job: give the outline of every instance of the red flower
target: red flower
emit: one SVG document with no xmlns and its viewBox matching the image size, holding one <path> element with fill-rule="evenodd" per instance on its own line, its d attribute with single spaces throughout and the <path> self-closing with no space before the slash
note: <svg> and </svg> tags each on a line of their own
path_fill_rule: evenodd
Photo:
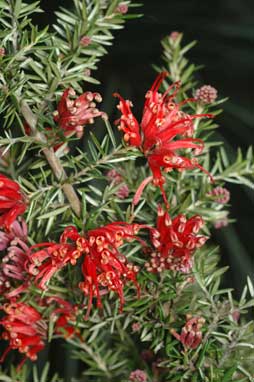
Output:
<svg viewBox="0 0 254 382">
<path fill-rule="evenodd" d="M 70 322 L 71 321 L 76 322 L 76 315 L 77 311 L 75 306 L 74 308 L 73 305 L 59 297 L 54 296 L 56 297 L 51 297 L 47 299 L 47 305 L 52 305 L 52 303 L 54 303 L 59 304 L 57 308 L 53 310 L 52 315 L 55 321 L 55 326 L 54 330 L 56 334 L 62 335 L 66 338 L 72 337 L 75 333 L 79 335 L 79 330 L 73 326 Z"/>
<path fill-rule="evenodd" d="M 121 100 L 118 107 L 122 114 L 121 118 L 117 122 L 118 128 L 124 132 L 124 140 L 133 146 L 139 147 L 146 157 L 153 174 L 153 180 L 154 184 L 160 187 L 165 201 L 167 204 L 165 193 L 162 186 L 165 181 L 161 171 L 162 168 L 166 172 L 176 169 L 181 170 L 199 168 L 206 172 L 199 164 L 196 158 L 187 158 L 177 152 L 182 149 L 192 149 L 197 156 L 202 152 L 204 145 L 202 140 L 193 138 L 194 127 L 193 120 L 202 117 L 213 117 L 209 114 L 204 114 L 190 115 L 180 110 L 182 106 L 194 99 L 188 99 L 180 103 L 173 102 L 179 89 L 180 83 L 176 82 L 169 87 L 164 94 L 159 93 L 158 91 L 163 80 L 168 74 L 163 71 L 156 79 L 150 90 L 146 93 L 146 99 L 144 107 L 142 120 L 140 125 L 130 110 L 132 105 L 130 101 L 126 101 L 118 94 L 113 94 Z M 174 139 L 178 136 L 180 139 Z"/>
<path fill-rule="evenodd" d="M 10 350 L 16 349 L 21 353 L 25 355 L 25 357 L 18 367 L 21 367 L 28 357 L 34 362 L 37 358 L 37 353 L 44 348 L 44 340 L 46 337 L 47 327 L 40 314 L 36 309 L 22 302 L 18 303 L 14 302 L 13 303 L 5 304 L 3 309 L 7 315 L 0 321 L 5 330 L 2 335 L 2 338 L 9 341 L 9 345 L 5 351 L 1 359 L 2 363 Z"/>
<path fill-rule="evenodd" d="M 89 298 L 86 318 L 88 317 L 91 309 L 93 297 L 97 298 L 97 306 L 102 307 L 101 299 L 101 295 L 105 293 L 105 288 L 118 294 L 120 301 L 120 310 L 122 310 L 124 302 L 123 286 L 128 280 L 133 282 L 137 289 L 139 296 L 140 290 L 136 278 L 139 268 L 127 262 L 126 257 L 117 249 L 122 245 L 124 240 L 131 241 L 129 240 L 137 239 L 136 236 L 140 226 L 133 224 L 133 225 L 122 222 L 116 222 L 88 232 L 89 252 L 85 257 L 82 270 L 85 280 L 79 286 Z M 101 291 L 100 287 L 104 288 Z"/>
<path fill-rule="evenodd" d="M 27 266 L 29 273 L 35 276 L 35 282 L 40 288 L 45 289 L 48 282 L 53 275 L 69 263 L 75 265 L 77 260 L 80 256 L 84 255 L 82 270 L 84 281 L 79 283 L 79 287 L 88 297 L 88 305 L 86 317 L 88 317 L 92 306 L 93 297 L 97 299 L 97 306 L 102 308 L 101 295 L 106 293 L 106 289 L 116 292 L 120 299 L 120 310 L 124 305 L 123 287 L 128 280 L 133 282 L 137 289 L 139 295 L 139 286 L 137 282 L 136 277 L 139 268 L 128 263 L 124 255 L 119 252 L 118 248 L 123 244 L 124 240 L 130 241 L 134 239 L 141 241 L 144 244 L 136 235 L 139 229 L 143 227 L 135 224 L 129 224 L 122 222 L 111 223 L 103 227 L 89 231 L 85 237 L 80 236 L 76 228 L 71 226 L 65 229 L 60 239 L 60 243 L 43 243 L 35 245 L 30 248 L 30 257 Z M 44 247 L 34 253 L 33 250 L 40 247 Z"/>
<path fill-rule="evenodd" d="M 71 88 L 64 91 L 54 115 L 55 120 L 63 130 L 65 136 L 68 136 L 75 132 L 78 138 L 82 138 L 84 125 L 94 122 L 94 118 L 100 116 L 105 118 L 106 114 L 99 111 L 96 107 L 96 102 L 101 102 L 102 99 L 99 93 L 86 92 L 74 100 L 70 100 L 70 96 L 74 96 L 76 95 L 75 91 Z"/>
<path fill-rule="evenodd" d="M 17 219 L 18 216 L 23 214 L 26 209 L 26 205 L 24 197 L 18 184 L 2 174 L 0 174 L 0 227 L 4 227 L 8 230 L 13 222 Z"/>
<path fill-rule="evenodd" d="M 87 245 L 85 239 L 81 238 L 78 233 L 75 227 L 68 227 L 64 232 L 60 240 L 60 243 L 52 243 L 54 242 L 36 244 L 30 248 L 29 253 L 29 260 L 27 263 L 27 268 L 29 273 L 35 276 L 35 282 L 41 289 L 46 289 L 46 285 L 49 281 L 53 275 L 69 263 L 75 265 L 78 258 L 83 254 L 86 249 Z M 72 244 L 67 243 L 67 231 L 71 237 L 76 242 Z M 33 252 L 33 251 L 41 247 L 44 248 Z"/>
<path fill-rule="evenodd" d="M 187 316 L 187 321 L 182 330 L 180 335 L 173 329 L 171 330 L 171 334 L 173 334 L 175 338 L 181 342 L 186 348 L 194 349 L 198 347 L 202 340 L 202 334 L 201 329 L 205 322 L 205 319 L 201 317 L 195 317 Z"/>
<path fill-rule="evenodd" d="M 157 230 L 151 230 L 151 237 L 155 250 L 152 254 L 152 258 L 151 261 L 146 263 L 145 265 L 148 271 L 153 272 L 160 272 L 165 269 L 178 270 L 184 272 L 188 272 L 192 266 L 192 256 L 195 250 L 203 246 L 208 238 L 206 236 L 196 235 L 204 223 L 202 218 L 197 215 L 192 217 L 188 220 L 185 215 L 179 215 L 172 220 L 167 212 L 165 212 L 159 205 L 158 209 Z"/>
</svg>

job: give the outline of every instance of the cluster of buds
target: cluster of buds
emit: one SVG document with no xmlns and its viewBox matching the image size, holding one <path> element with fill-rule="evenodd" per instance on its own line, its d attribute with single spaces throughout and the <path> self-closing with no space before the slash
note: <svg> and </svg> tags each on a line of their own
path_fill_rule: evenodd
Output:
<svg viewBox="0 0 254 382">
<path fill-rule="evenodd" d="M 220 229 L 228 226 L 229 223 L 227 215 L 226 217 L 216 220 L 213 224 L 215 229 Z"/>
<path fill-rule="evenodd" d="M 218 186 L 212 190 L 212 191 L 208 193 L 208 195 L 213 197 L 216 202 L 220 204 L 225 204 L 229 202 L 230 198 L 230 192 L 225 188 Z"/>
<path fill-rule="evenodd" d="M 19 184 L 0 173 L 0 227 L 4 227 L 8 231 L 12 223 L 16 220 L 18 216 L 23 214 L 26 209 L 26 205 L 25 198 L 21 191 Z"/>
<path fill-rule="evenodd" d="M 173 83 L 163 94 L 158 92 L 163 81 L 168 74 L 167 72 L 162 72 L 156 79 L 150 90 L 147 91 L 142 120 L 140 125 L 131 110 L 132 105 L 131 101 L 125 100 L 117 93 L 113 94 L 120 99 L 118 107 L 122 114 L 119 120 L 115 122 L 118 126 L 118 129 L 124 133 L 124 140 L 132 146 L 137 147 L 143 152 L 147 159 L 151 170 L 153 174 L 153 183 L 161 189 L 164 200 L 166 203 L 166 196 L 163 187 L 165 180 L 160 169 L 163 169 L 166 173 L 174 169 L 181 170 L 198 168 L 210 175 L 198 162 L 197 158 L 190 158 L 179 155 L 178 150 L 185 149 L 189 149 L 193 150 L 195 156 L 202 153 L 204 145 L 202 140 L 193 138 L 194 126 L 193 122 L 196 118 L 207 117 L 212 118 L 211 114 L 202 114 L 190 115 L 180 110 L 184 104 L 195 100 L 189 99 L 179 103 L 173 102 L 179 90 L 180 82 Z M 176 140 L 176 136 L 181 138 Z"/>
<path fill-rule="evenodd" d="M 213 87 L 209 85 L 205 85 L 200 88 L 196 90 L 195 94 L 195 98 L 196 98 L 198 102 L 205 104 L 210 104 L 214 102 L 217 98 L 218 94 L 217 90 Z"/>
<path fill-rule="evenodd" d="M 2 363 L 10 350 L 16 349 L 25 356 L 20 365 L 21 366 L 26 360 L 28 358 L 34 362 L 37 358 L 37 353 L 43 349 L 45 345 L 44 342 L 47 332 L 47 325 L 43 320 L 41 314 L 36 309 L 29 305 L 21 302 L 18 303 L 14 302 L 3 305 L 3 309 L 6 315 L 1 319 L 0 323 L 4 329 L 2 336 L 3 339 L 9 341 L 9 345 L 5 351 L 1 359 Z"/>
<path fill-rule="evenodd" d="M 128 5 L 124 3 L 121 3 L 117 6 L 116 11 L 117 12 L 121 14 L 126 14 L 128 11 Z"/>
<path fill-rule="evenodd" d="M 131 327 L 133 332 L 139 332 L 141 329 L 141 324 L 138 322 L 134 322 Z"/>
<path fill-rule="evenodd" d="M 132 382 L 146 382 L 148 377 L 146 372 L 143 370 L 137 369 L 133 371 L 132 371 L 129 376 L 129 381 Z"/>
<path fill-rule="evenodd" d="M 75 133 L 79 139 L 83 136 L 84 126 L 88 124 L 94 123 L 94 118 L 100 116 L 106 119 L 106 114 L 98 110 L 96 106 L 96 102 L 99 103 L 103 100 L 99 93 L 86 92 L 81 95 L 75 99 L 70 98 L 76 96 L 76 92 L 71 88 L 65 90 L 58 104 L 57 111 L 54 112 L 54 120 L 58 123 L 62 130 L 65 136 L 69 136 Z"/>
<path fill-rule="evenodd" d="M 180 32 L 176 31 L 172 31 L 169 36 L 169 40 L 170 40 L 174 42 L 178 39 L 181 34 Z"/>
<path fill-rule="evenodd" d="M 4 293 L 7 298 L 12 298 L 26 289 L 28 280 L 26 271 L 25 266 L 28 259 L 27 253 L 29 249 L 27 245 L 27 227 L 25 222 L 22 218 L 21 220 L 13 222 L 8 233 L 0 230 L 0 250 L 5 251 L 5 255 L 2 259 L 0 266 L 0 289 L 1 293 Z M 15 289 L 10 292 L 8 291 L 12 285 L 12 281 L 22 281 L 22 285 Z"/>
<path fill-rule="evenodd" d="M 119 183 L 119 187 L 117 190 L 115 194 L 119 199 L 126 199 L 129 195 L 129 188 L 127 184 L 125 183 L 123 178 L 121 174 L 114 169 L 110 170 L 109 170 L 106 175 L 108 180 L 114 185 L 118 185 Z"/>
<path fill-rule="evenodd" d="M 144 264 L 148 272 L 160 272 L 166 269 L 176 270 L 184 272 L 189 272 L 192 266 L 192 256 L 196 249 L 202 247 L 208 238 L 202 235 L 198 235 L 199 230 L 201 229 L 204 223 L 203 219 L 197 215 L 187 219 L 185 215 L 179 215 L 172 220 L 168 212 L 163 210 L 160 205 L 158 208 L 157 229 L 155 230 L 151 230 L 151 240 L 155 249 L 151 255 L 151 261 Z"/>
<path fill-rule="evenodd" d="M 80 40 L 80 45 L 84 47 L 86 47 L 90 45 L 92 40 L 90 39 L 92 38 L 86 35 L 84 35 Z"/>
<path fill-rule="evenodd" d="M 171 330 L 171 334 L 179 341 L 182 343 L 185 348 L 189 349 L 193 349 L 197 348 L 202 341 L 202 334 L 201 329 L 205 323 L 205 319 L 202 317 L 192 317 L 191 315 L 187 315 L 186 317 L 187 321 L 181 331 L 181 334 L 179 334 L 173 329 Z"/>
<path fill-rule="evenodd" d="M 6 53 L 5 48 L 1 47 L 0 48 L 0 57 L 4 57 Z"/>
</svg>

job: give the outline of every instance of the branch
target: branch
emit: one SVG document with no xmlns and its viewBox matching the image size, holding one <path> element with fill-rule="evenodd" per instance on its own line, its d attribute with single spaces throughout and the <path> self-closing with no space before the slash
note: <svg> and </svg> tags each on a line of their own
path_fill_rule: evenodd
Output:
<svg viewBox="0 0 254 382">
<path fill-rule="evenodd" d="M 32 132 L 32 136 L 34 137 L 37 142 L 45 144 L 47 141 L 46 137 L 42 133 L 38 131 L 36 127 L 37 123 L 37 117 L 33 113 L 28 104 L 24 100 L 21 103 L 21 112 L 30 127 Z M 43 147 L 42 151 L 46 158 L 57 180 L 65 181 L 68 177 L 60 161 L 56 156 L 52 148 Z M 72 185 L 67 183 L 63 183 L 62 188 L 65 195 L 69 202 L 72 209 L 78 217 L 81 212 L 81 207 L 79 199 Z"/>
</svg>

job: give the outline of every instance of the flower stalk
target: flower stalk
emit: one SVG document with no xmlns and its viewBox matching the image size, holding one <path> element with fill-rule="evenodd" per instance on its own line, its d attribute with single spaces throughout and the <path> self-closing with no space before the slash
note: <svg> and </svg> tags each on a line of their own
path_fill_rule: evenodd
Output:
<svg viewBox="0 0 254 382">
<path fill-rule="evenodd" d="M 78 196 L 73 186 L 64 181 L 68 179 L 67 175 L 59 159 L 52 148 L 44 147 L 43 146 L 42 151 L 55 176 L 57 180 L 63 182 L 62 187 L 64 193 L 71 207 L 75 214 L 79 217 L 81 213 L 81 204 Z M 23 100 L 21 103 L 21 112 L 25 120 L 31 128 L 32 135 L 36 141 L 42 144 L 46 144 L 47 140 L 44 134 L 43 134 L 36 129 L 37 123 L 37 118 L 32 111 L 27 102 Z"/>
</svg>

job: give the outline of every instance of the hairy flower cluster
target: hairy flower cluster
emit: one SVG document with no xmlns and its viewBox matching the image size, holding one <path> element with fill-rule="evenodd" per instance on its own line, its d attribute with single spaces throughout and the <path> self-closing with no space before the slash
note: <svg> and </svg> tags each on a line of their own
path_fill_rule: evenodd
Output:
<svg viewBox="0 0 254 382">
<path fill-rule="evenodd" d="M 202 334 L 201 329 L 205 323 L 205 319 L 202 317 L 197 317 L 187 316 L 187 321 L 181 331 L 181 334 L 179 334 L 173 329 L 171 330 L 171 334 L 173 334 L 176 339 L 182 343 L 185 348 L 187 348 L 194 349 L 198 347 L 202 340 Z"/>
<path fill-rule="evenodd" d="M 116 11 L 117 12 L 118 12 L 122 14 L 126 14 L 128 11 L 128 5 L 124 3 L 121 3 L 117 6 Z"/>
<path fill-rule="evenodd" d="M 225 188 L 218 186 L 217 185 L 212 191 L 208 193 L 208 195 L 213 197 L 217 203 L 221 204 L 225 204 L 229 202 L 230 198 L 230 192 Z"/>
<path fill-rule="evenodd" d="M 106 114 L 102 112 L 97 109 L 96 102 L 99 103 L 103 100 L 99 93 L 93 93 L 89 91 L 84 93 L 75 99 L 72 98 L 76 96 L 76 92 L 71 88 L 65 90 L 58 104 L 57 111 L 54 112 L 54 118 L 61 128 L 65 136 L 68 136 L 75 133 L 79 139 L 83 136 L 84 126 L 88 124 L 94 123 L 94 118 L 100 116 L 106 118 Z"/>
<path fill-rule="evenodd" d="M 138 369 L 135 370 L 131 372 L 129 377 L 129 381 L 134 382 L 146 382 L 147 380 L 147 373 L 145 371 Z"/>
<path fill-rule="evenodd" d="M 124 199 L 128 197 L 129 195 L 129 188 L 127 184 L 125 183 L 123 178 L 121 174 L 114 169 L 110 170 L 109 170 L 106 175 L 108 180 L 114 185 L 119 185 L 119 187 L 115 194 L 119 199 Z"/>
<path fill-rule="evenodd" d="M 199 216 L 194 216 L 189 219 L 187 219 L 185 215 L 179 215 L 172 220 L 168 212 L 163 210 L 159 205 L 158 209 L 157 228 L 156 230 L 151 230 L 151 240 L 155 249 L 151 254 L 151 261 L 144 264 L 148 272 L 161 272 L 166 269 L 177 270 L 183 272 L 189 272 L 192 266 L 192 256 L 195 250 L 203 246 L 208 238 L 202 235 L 197 235 L 204 223 L 203 219 Z"/>
<path fill-rule="evenodd" d="M 213 87 L 209 85 L 205 85 L 200 88 L 196 90 L 195 94 L 195 98 L 200 102 L 204 104 L 210 104 L 214 102 L 217 98 L 218 94 L 217 90 Z"/>
<path fill-rule="evenodd" d="M 198 162 L 197 158 L 190 158 L 180 154 L 178 150 L 187 149 L 191 149 L 195 155 L 201 154 L 204 147 L 203 141 L 193 137 L 194 129 L 193 121 L 197 118 L 206 117 L 213 117 L 209 114 L 201 114 L 191 115 L 184 112 L 180 109 L 187 103 L 193 101 L 193 99 L 188 99 L 179 103 L 174 100 L 179 90 L 180 82 L 173 83 L 163 94 L 158 91 L 161 85 L 168 73 L 162 72 L 156 79 L 150 90 L 146 94 L 142 119 L 140 125 L 131 110 L 132 104 L 130 100 L 125 100 L 117 93 L 113 94 L 120 99 L 118 108 L 123 115 L 116 122 L 118 129 L 124 133 L 124 140 L 132 146 L 137 147 L 141 150 L 147 159 L 151 170 L 153 174 L 153 183 L 160 187 L 165 201 L 166 202 L 165 192 L 163 186 L 165 179 L 162 173 L 162 169 L 166 172 L 176 169 L 180 171 L 187 169 L 191 169 L 198 168 L 207 173 Z"/>
</svg>

